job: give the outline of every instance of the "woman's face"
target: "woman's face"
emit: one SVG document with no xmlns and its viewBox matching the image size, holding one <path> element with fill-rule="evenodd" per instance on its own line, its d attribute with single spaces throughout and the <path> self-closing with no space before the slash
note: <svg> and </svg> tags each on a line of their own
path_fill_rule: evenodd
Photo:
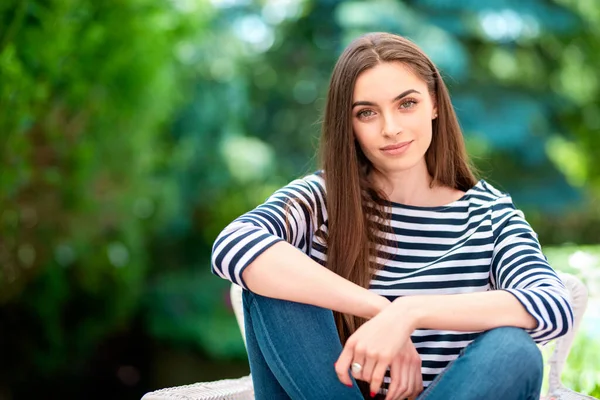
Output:
<svg viewBox="0 0 600 400">
<path fill-rule="evenodd" d="M 399 62 L 385 62 L 361 73 L 355 84 L 353 96 L 352 122 L 355 136 L 364 154 L 378 171 L 387 175 L 408 170 L 426 161 L 424 156 L 431 143 L 432 133 L 432 119 L 436 117 L 437 111 L 427 87 L 426 83 Z"/>
</svg>

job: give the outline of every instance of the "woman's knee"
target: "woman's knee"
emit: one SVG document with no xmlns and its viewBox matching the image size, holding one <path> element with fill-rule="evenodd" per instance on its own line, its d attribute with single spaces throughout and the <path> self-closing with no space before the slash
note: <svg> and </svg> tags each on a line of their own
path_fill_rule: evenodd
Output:
<svg viewBox="0 0 600 400">
<path fill-rule="evenodd" d="M 270 310 L 276 312 L 296 313 L 319 314 L 332 314 L 331 310 L 326 309 L 308 304 L 301 303 L 273 298 L 264 296 L 245 290 L 243 294 L 243 303 L 249 307 L 256 306 L 266 310 Z"/>
<path fill-rule="evenodd" d="M 251 293 L 244 293 L 245 316 L 250 318 L 257 345 L 269 370 L 292 399 L 333 399 L 337 398 L 352 399 L 362 398 L 356 388 L 348 388 L 339 381 L 333 366 L 342 349 L 336 329 L 332 311 L 327 309 L 305 304 L 270 298 Z"/>
<path fill-rule="evenodd" d="M 266 324 L 265 328 L 277 330 L 282 330 L 291 329 L 296 330 L 300 327 L 308 328 L 313 327 L 327 328 L 335 330 L 335 324 L 332 311 L 327 309 L 307 304 L 271 298 L 245 291 L 243 295 L 245 317 L 260 320 L 260 324 Z M 256 329 L 261 329 L 257 325 Z"/>
<path fill-rule="evenodd" d="M 529 334 L 520 328 L 514 327 L 501 327 L 489 331 L 484 334 L 485 338 L 492 346 L 497 347 L 498 353 L 498 361 L 504 368 L 508 368 L 515 373 L 534 382 L 541 382 L 543 375 L 543 360 L 541 352 Z"/>
</svg>

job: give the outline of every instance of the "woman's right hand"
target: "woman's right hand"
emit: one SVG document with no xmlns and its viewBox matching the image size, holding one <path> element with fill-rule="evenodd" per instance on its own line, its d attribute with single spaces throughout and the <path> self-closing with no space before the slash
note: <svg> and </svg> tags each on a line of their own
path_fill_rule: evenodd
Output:
<svg viewBox="0 0 600 400">
<path fill-rule="evenodd" d="M 392 303 L 384 308 L 374 317 L 359 327 L 347 340 L 335 366 L 336 372 L 340 381 L 347 385 L 352 384 L 348 372 L 355 378 L 369 383 L 371 395 L 378 393 L 383 383 L 386 372 L 389 367 L 391 380 L 386 400 L 404 399 L 408 397 L 416 397 L 423 389 L 421 370 L 421 359 L 412 341 L 410 336 L 415 329 L 415 318 L 400 305 L 396 306 Z M 351 367 L 355 364 L 359 364 L 356 370 Z"/>
<path fill-rule="evenodd" d="M 393 360 L 390 366 L 390 372 L 391 380 L 385 400 L 394 400 L 398 399 L 402 400 L 406 398 L 410 400 L 415 399 L 423 390 L 423 386 L 421 370 L 421 359 L 412 341 L 408 340 L 403 348 Z"/>
<path fill-rule="evenodd" d="M 415 399 L 423 391 L 423 385 L 421 371 L 421 359 L 410 338 L 389 364 L 391 381 L 388 390 L 385 400 L 403 400 L 407 398 L 410 400 Z M 351 371 L 352 376 L 356 379 L 370 383 L 371 389 L 371 393 L 377 393 L 383 381 L 383 375 L 376 379 L 372 365 L 366 364 L 364 369 L 359 372 Z"/>
</svg>

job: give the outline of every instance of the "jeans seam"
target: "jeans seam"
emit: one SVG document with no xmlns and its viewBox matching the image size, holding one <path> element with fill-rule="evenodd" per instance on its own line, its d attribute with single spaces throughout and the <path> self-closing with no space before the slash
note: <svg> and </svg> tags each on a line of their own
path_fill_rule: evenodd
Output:
<svg viewBox="0 0 600 400">
<path fill-rule="evenodd" d="M 298 387 L 285 367 L 285 365 L 277 353 L 278 352 L 273 351 L 274 357 L 276 362 L 280 364 L 281 369 L 290 381 L 296 391 L 301 395 L 303 399 L 305 399 L 299 387 Z M 265 333 L 265 337 L 271 349 L 276 349 L 272 341 L 264 323 L 262 315 L 258 306 L 255 307 L 262 329 Z"/>
</svg>

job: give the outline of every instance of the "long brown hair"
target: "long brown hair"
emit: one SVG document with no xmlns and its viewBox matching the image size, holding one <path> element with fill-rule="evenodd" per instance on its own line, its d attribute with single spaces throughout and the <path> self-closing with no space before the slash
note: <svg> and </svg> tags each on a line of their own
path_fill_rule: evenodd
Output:
<svg viewBox="0 0 600 400">
<path fill-rule="evenodd" d="M 469 163 L 461 130 L 446 87 L 435 65 L 414 43 L 402 37 L 386 33 L 370 33 L 355 40 L 343 51 L 334 68 L 330 82 L 321 135 L 321 160 L 326 183 L 326 197 L 328 220 L 327 251 L 327 266 L 335 273 L 367 289 L 377 267 L 374 258 L 376 249 L 385 243 L 385 239 L 376 234 L 386 216 L 384 205 L 377 198 L 385 199 L 385 195 L 377 191 L 367 178 L 372 165 L 362 152 L 353 133 L 351 112 L 355 82 L 362 72 L 382 62 L 401 62 L 426 83 L 438 110 L 438 117 L 434 119 L 431 144 L 425 156 L 428 171 L 433 179 L 431 183 L 466 191 L 473 187 L 477 182 Z M 342 344 L 365 321 L 360 318 L 335 312 L 335 320 Z"/>
</svg>

